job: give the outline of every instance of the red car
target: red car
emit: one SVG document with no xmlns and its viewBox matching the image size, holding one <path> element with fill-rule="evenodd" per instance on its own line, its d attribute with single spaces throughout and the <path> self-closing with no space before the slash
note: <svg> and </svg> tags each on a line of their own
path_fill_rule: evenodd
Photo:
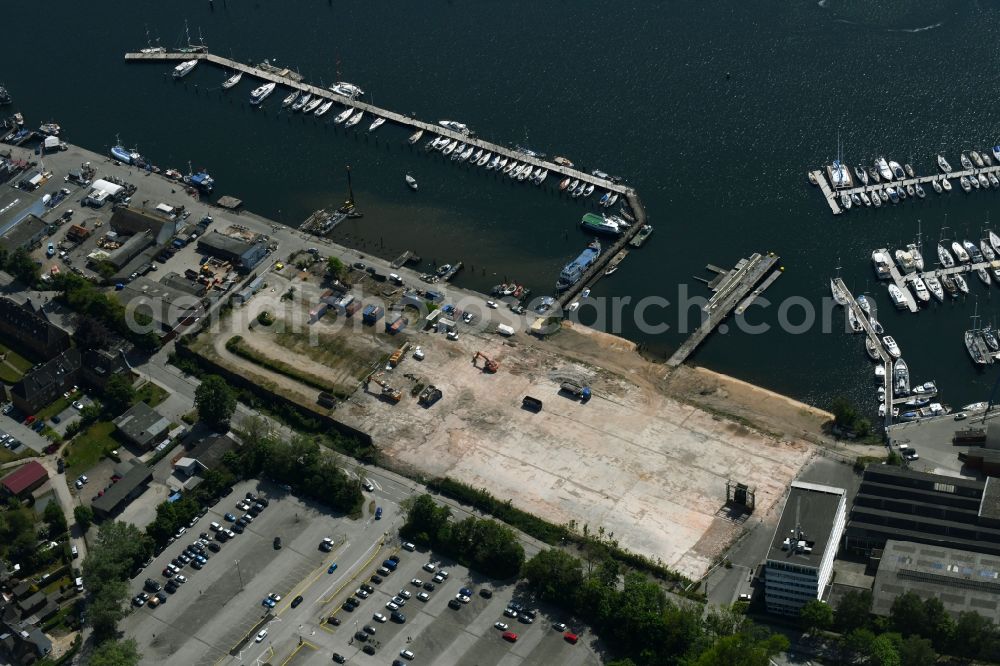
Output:
<svg viewBox="0 0 1000 666">
<path fill-rule="evenodd" d="M 564 633 L 564 639 L 568 642 L 572 644 L 576 644 L 578 640 L 578 635 L 568 631 Z"/>
<path fill-rule="evenodd" d="M 31 425 L 36 419 L 35 415 L 30 415 L 25 419 L 25 424 Z"/>
<path fill-rule="evenodd" d="M 518 635 L 517 633 L 511 631 L 507 631 L 503 633 L 503 638 L 508 641 L 512 643 L 517 641 Z"/>
</svg>

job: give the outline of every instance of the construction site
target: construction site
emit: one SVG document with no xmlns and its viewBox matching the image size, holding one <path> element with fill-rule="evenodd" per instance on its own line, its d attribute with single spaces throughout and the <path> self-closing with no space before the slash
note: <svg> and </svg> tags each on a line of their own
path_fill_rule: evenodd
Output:
<svg viewBox="0 0 1000 666">
<path fill-rule="evenodd" d="M 315 270 L 287 266 L 266 276 L 266 287 L 234 313 L 224 333 L 199 338 L 196 350 L 273 390 L 371 435 L 387 465 L 405 473 L 451 477 L 511 500 L 514 505 L 552 522 L 604 530 L 625 547 L 661 561 L 691 578 L 701 575 L 743 528 L 726 509 L 729 482 L 755 488 L 756 515 L 766 516 L 816 450 L 799 432 L 817 432 L 824 417 L 784 398 L 746 392 L 738 385 L 682 367 L 665 375 L 665 366 L 644 361 L 627 340 L 572 326 L 543 342 L 525 333 L 499 335 L 497 324 L 425 326 L 414 310 L 401 308 L 399 289 L 357 273 L 351 293 L 343 295 Z M 729 406 L 732 412 L 774 413 L 773 421 L 753 429 L 741 417 L 727 418 L 717 406 L 697 407 L 685 399 L 688 394 Z M 277 321 L 268 327 L 258 322 L 265 310 Z M 415 323 L 396 330 L 391 325 L 402 318 Z M 293 306 L 299 300 L 324 307 Z M 240 349 L 230 343 L 238 335 Z"/>
</svg>

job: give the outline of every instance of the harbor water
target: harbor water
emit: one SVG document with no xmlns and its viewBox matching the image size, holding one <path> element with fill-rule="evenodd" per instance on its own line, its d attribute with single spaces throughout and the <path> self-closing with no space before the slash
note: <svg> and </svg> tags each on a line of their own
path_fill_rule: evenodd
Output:
<svg viewBox="0 0 1000 666">
<path fill-rule="evenodd" d="M 146 46 L 146 30 L 168 48 L 183 45 L 185 18 L 196 41 L 200 30 L 212 52 L 247 62 L 269 61 L 301 71 L 315 85 L 349 80 L 367 90 L 366 101 L 427 120 L 452 119 L 466 123 L 485 139 L 570 158 L 579 166 L 622 176 L 638 190 L 656 230 L 645 247 L 632 251 L 616 273 L 594 286 L 594 297 L 665 297 L 672 305 L 645 310 L 647 323 L 669 325 L 667 332 L 640 331 L 626 306 L 619 332 L 659 356 L 669 355 L 695 325 L 679 330 L 678 285 L 694 296 L 710 294 L 692 275 L 706 276 L 704 265 L 730 266 L 756 251 L 780 253 L 786 273 L 765 293 L 771 307 L 750 308 L 748 320 L 770 325 L 769 333 L 714 333 L 691 361 L 823 407 L 837 394 L 876 409 L 873 374 L 861 337 L 844 333 L 842 310 L 828 333 L 818 323 L 801 333 L 780 330 L 779 304 L 795 297 L 817 304 L 827 298 L 835 266 L 854 293 L 872 293 L 887 333 L 896 337 L 916 381 L 936 380 L 945 402 L 956 405 L 987 398 L 998 370 L 975 370 L 961 343 L 975 306 L 972 298 L 928 307 L 918 314 L 895 312 L 868 259 L 873 248 L 912 243 L 920 220 L 928 263 L 943 224 L 956 236 L 976 239 L 1000 200 L 1000 192 L 928 194 L 927 200 L 834 216 L 804 174 L 836 157 L 838 130 L 845 162 L 852 166 L 884 155 L 929 174 L 940 151 L 956 166 L 960 150 L 1000 144 L 1000 111 L 993 97 L 1000 9 L 987 3 L 888 0 L 698 4 L 576 2 L 572 5 L 511 0 L 498 12 L 493 4 L 431 1 L 414 5 L 310 0 L 248 3 L 225 0 L 173 3 L 141 2 L 62 4 L 39 25 L 37 11 L 24 2 L 7 8 L 11 25 L 36 27 L 8 32 L 4 84 L 29 123 L 59 122 L 67 140 L 105 154 L 117 137 L 162 167 L 208 169 L 217 180 L 216 194 L 239 196 L 250 210 L 294 226 L 319 207 L 339 204 L 345 196 L 344 166 L 351 164 L 356 200 L 366 216 L 340 224 L 333 239 L 391 259 L 408 249 L 437 264 L 465 262 L 456 282 L 481 291 L 509 278 L 549 294 L 560 270 L 590 240 L 577 226 L 582 214 L 594 210 L 597 196 L 581 201 L 558 195 L 551 177 L 541 189 L 440 157 L 405 143 L 409 132 L 390 123 L 368 135 L 369 117 L 349 132 L 331 123 L 340 107 L 320 119 L 280 111 L 281 88 L 258 109 L 248 105 L 249 77 L 227 92 L 220 85 L 229 73 L 203 63 L 179 83 L 169 78 L 170 64 L 125 64 L 123 53 Z M 1000 288 L 985 289 L 973 278 L 969 285 L 987 322 L 997 315 Z M 787 319 L 800 323 L 803 309 L 791 307 Z M 417 193 L 405 186 L 407 172 L 420 183 Z"/>
</svg>

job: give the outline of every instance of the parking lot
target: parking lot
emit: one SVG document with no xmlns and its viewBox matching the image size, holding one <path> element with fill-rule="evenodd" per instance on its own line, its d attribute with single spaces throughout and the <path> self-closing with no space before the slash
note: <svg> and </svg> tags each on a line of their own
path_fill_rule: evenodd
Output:
<svg viewBox="0 0 1000 666">
<path fill-rule="evenodd" d="M 326 617 L 336 617 L 341 624 L 335 625 L 328 621 L 288 633 L 280 620 L 273 621 L 258 650 L 244 650 L 243 661 L 260 659 L 279 663 L 290 657 L 288 664 L 328 664 L 335 652 L 352 664 L 387 664 L 401 657 L 401 650 L 413 652 L 412 662 L 445 666 L 501 664 L 599 664 L 599 659 L 587 645 L 590 637 L 581 632 L 579 642 L 574 645 L 564 639 L 563 631 L 553 628 L 554 624 L 565 620 L 534 606 L 521 590 L 513 585 L 497 585 L 448 560 L 442 560 L 424 552 L 390 548 L 362 570 L 360 576 L 331 599 Z M 369 577 L 391 551 L 400 558 L 397 570 L 375 584 Z M 538 612 L 531 624 L 504 615 L 505 608 L 513 601 Z M 399 611 L 406 617 L 403 623 L 393 620 L 386 604 L 403 591 L 410 595 Z M 363 582 L 374 590 L 352 611 L 345 610 L 342 603 L 349 597 L 358 598 L 356 593 Z M 467 603 L 456 602 L 457 608 L 448 606 L 463 587 L 472 592 Z M 517 634 L 516 641 L 504 640 L 504 630 L 495 627 L 496 622 L 507 623 L 509 631 Z M 433 583 L 434 574 L 443 568 L 449 575 L 443 582 Z M 431 592 L 415 584 L 414 579 L 434 584 Z M 435 564 L 434 573 L 423 568 L 427 563 Z M 375 654 L 367 654 L 362 650 L 370 644 Z M 383 614 L 385 621 L 374 620 L 375 613 Z M 485 589 L 492 594 L 488 599 L 480 593 Z M 570 625 L 569 630 L 579 632 L 581 628 Z M 359 630 L 366 640 L 356 639 Z M 426 601 L 417 596 L 426 591 Z"/>
<path fill-rule="evenodd" d="M 289 613 L 291 600 L 300 593 L 308 597 L 311 603 L 297 607 L 295 626 L 307 620 L 303 613 L 314 614 L 313 605 L 333 592 L 326 587 L 334 582 L 327 573 L 328 564 L 349 553 L 371 551 L 389 524 L 370 519 L 354 520 L 329 516 L 328 509 L 301 500 L 272 485 L 247 482 L 237 484 L 234 489 L 130 581 L 130 599 L 143 590 L 144 581 L 149 577 L 163 584 L 167 583 L 161 571 L 203 532 L 216 538 L 209 526 L 213 522 L 232 527 L 223 517 L 225 513 L 244 514 L 235 507 L 248 491 L 269 499 L 269 506 L 241 533 L 222 545 L 218 553 L 209 552 L 210 558 L 200 571 L 187 564 L 180 572 L 189 579 L 158 608 L 132 607 L 133 612 L 121 624 L 123 632 L 137 640 L 145 664 L 174 663 L 213 665 L 253 632 L 269 613 L 261 601 L 272 592 L 283 597 L 270 614 L 278 616 L 277 623 Z M 331 554 L 320 551 L 317 546 L 325 536 L 334 538 L 339 545 Z M 274 549 L 274 537 L 282 537 L 281 549 Z"/>
<path fill-rule="evenodd" d="M 915 470 L 946 475 L 980 478 L 982 473 L 968 467 L 958 459 L 958 455 L 969 447 L 953 444 L 952 439 L 956 431 L 962 430 L 986 428 L 994 419 L 1000 416 L 1000 412 L 994 411 L 987 416 L 985 425 L 983 421 L 983 412 L 971 414 L 965 420 L 956 420 L 954 415 L 947 415 L 936 418 L 893 425 L 889 433 L 889 438 L 894 450 L 899 451 L 901 446 L 908 446 L 916 450 L 919 458 L 907 463 L 910 468 Z"/>
</svg>

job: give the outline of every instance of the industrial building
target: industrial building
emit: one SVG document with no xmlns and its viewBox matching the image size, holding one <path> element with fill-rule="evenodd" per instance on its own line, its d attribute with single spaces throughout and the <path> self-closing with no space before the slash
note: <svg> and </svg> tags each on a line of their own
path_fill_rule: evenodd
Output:
<svg viewBox="0 0 1000 666">
<path fill-rule="evenodd" d="M 261 241 L 251 242 L 223 234 L 216 231 L 212 231 L 198 238 L 197 245 L 198 251 L 229 262 L 242 271 L 247 272 L 251 270 L 266 257 L 268 249 L 265 243 Z"/>
<path fill-rule="evenodd" d="M 869 465 L 866 469 L 852 508 L 845 533 L 845 550 L 867 555 L 876 549 L 883 549 L 890 539 L 924 544 L 944 548 L 951 548 L 1000 555 L 1000 480 L 991 477 L 985 482 L 972 479 L 919 472 L 890 465 Z"/>
<path fill-rule="evenodd" d="M 92 508 L 96 517 L 101 520 L 110 518 L 118 514 L 129 503 L 144 492 L 152 478 L 152 471 L 142 463 L 133 464 L 124 461 L 115 467 L 115 473 L 121 477 L 119 481 L 108 487 L 103 495 L 94 500 Z"/>
<path fill-rule="evenodd" d="M 148 449 L 158 444 L 163 440 L 170 428 L 170 421 L 161 415 L 154 409 L 145 403 L 140 401 L 113 421 L 123 438 L 142 449 Z"/>
<path fill-rule="evenodd" d="M 49 225 L 33 214 L 29 214 L 7 227 L 0 236 L 0 247 L 10 252 L 20 249 L 27 250 L 40 243 L 45 236 Z"/>
<path fill-rule="evenodd" d="M 119 301 L 125 306 L 127 312 L 140 312 L 151 318 L 156 333 L 163 339 L 169 339 L 176 333 L 177 329 L 193 322 L 205 312 L 202 300 L 190 294 L 141 276 L 114 292 Z"/>
<path fill-rule="evenodd" d="M 846 494 L 845 489 L 798 481 L 794 481 L 792 485 L 764 564 L 765 598 L 768 612 L 795 616 L 807 602 L 821 597 L 831 577 L 834 559 L 837 553 L 846 518 Z"/>
<path fill-rule="evenodd" d="M 955 619 L 962 612 L 973 611 L 996 623 L 1000 622 L 1000 557 L 962 550 L 927 545 L 889 539 L 881 555 L 873 589 L 872 613 L 887 617 L 896 598 L 910 591 L 923 598 L 937 598 Z"/>
<path fill-rule="evenodd" d="M 97 208 L 104 206 L 109 200 L 113 200 L 125 189 L 121 186 L 102 179 L 98 179 L 92 183 L 90 191 L 84 200 L 85 205 Z"/>
</svg>

